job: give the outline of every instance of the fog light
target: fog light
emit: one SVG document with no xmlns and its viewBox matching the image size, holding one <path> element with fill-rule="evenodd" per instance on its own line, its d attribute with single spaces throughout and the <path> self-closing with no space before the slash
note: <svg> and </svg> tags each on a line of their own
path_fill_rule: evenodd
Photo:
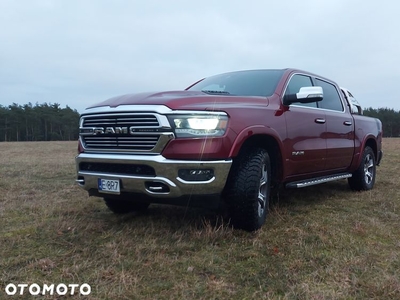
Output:
<svg viewBox="0 0 400 300">
<path fill-rule="evenodd" d="M 186 181 L 207 181 L 213 178 L 214 176 L 214 170 L 212 169 L 180 169 L 178 172 L 178 176 L 182 179 Z"/>
</svg>

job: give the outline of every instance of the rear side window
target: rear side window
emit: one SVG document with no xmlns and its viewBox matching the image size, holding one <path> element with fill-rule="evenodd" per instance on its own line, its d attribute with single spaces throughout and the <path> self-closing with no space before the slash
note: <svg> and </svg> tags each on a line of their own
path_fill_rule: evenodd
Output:
<svg viewBox="0 0 400 300">
<path fill-rule="evenodd" d="M 294 74 L 296 75 L 293 75 L 286 89 L 285 94 L 285 95 L 294 94 L 298 93 L 301 87 L 308 87 L 313 86 L 311 78 L 308 76 L 298 74 Z M 296 103 L 294 104 L 300 106 L 313 107 L 317 107 L 316 101 L 312 103 Z"/>
<path fill-rule="evenodd" d="M 343 111 L 343 105 L 340 97 L 338 92 L 336 88 L 333 84 L 327 82 L 319 79 L 316 79 L 316 84 L 317 86 L 321 86 L 323 89 L 323 100 L 318 103 L 318 107 L 320 108 L 338 111 Z"/>
</svg>

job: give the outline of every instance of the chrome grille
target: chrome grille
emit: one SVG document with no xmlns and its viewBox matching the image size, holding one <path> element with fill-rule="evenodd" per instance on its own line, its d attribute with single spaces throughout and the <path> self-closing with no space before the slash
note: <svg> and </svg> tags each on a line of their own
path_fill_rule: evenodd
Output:
<svg viewBox="0 0 400 300">
<path fill-rule="evenodd" d="M 122 114 L 124 115 L 108 116 L 89 116 L 84 118 L 83 127 L 88 127 L 111 126 L 132 126 L 140 128 L 147 127 L 158 127 L 159 123 L 155 115 L 147 114 L 130 115 Z"/>
<path fill-rule="evenodd" d="M 169 123 L 166 117 L 158 114 L 144 113 L 134 113 L 130 114 L 122 113 L 116 113 L 112 114 L 90 115 L 82 116 L 80 124 L 80 138 L 85 151 L 98 152 L 141 152 L 160 153 L 168 141 L 174 137 L 173 132 L 167 132 L 169 128 L 164 125 Z"/>
<path fill-rule="evenodd" d="M 113 149 L 117 148 L 121 150 L 130 150 L 145 151 L 149 151 L 153 149 L 157 143 L 159 139 L 159 135 L 135 135 L 133 136 L 117 136 L 119 137 L 111 136 L 89 136 L 83 137 L 85 143 L 85 147 L 95 149 L 95 148 L 108 149 Z"/>
</svg>

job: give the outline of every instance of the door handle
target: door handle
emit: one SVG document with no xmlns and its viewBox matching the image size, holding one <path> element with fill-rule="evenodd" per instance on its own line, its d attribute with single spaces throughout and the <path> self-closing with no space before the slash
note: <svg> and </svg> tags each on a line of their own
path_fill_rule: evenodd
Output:
<svg viewBox="0 0 400 300">
<path fill-rule="evenodd" d="M 343 124 L 347 126 L 351 126 L 352 124 L 352 122 L 350 121 L 344 121 L 344 123 Z"/>
<path fill-rule="evenodd" d="M 316 123 L 323 124 L 327 121 L 326 120 L 322 118 L 316 118 L 315 121 Z"/>
</svg>

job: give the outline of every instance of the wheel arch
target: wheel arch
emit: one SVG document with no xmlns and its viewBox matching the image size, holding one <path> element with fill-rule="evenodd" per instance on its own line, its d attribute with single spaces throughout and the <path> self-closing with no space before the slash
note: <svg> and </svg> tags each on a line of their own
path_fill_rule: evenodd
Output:
<svg viewBox="0 0 400 300">
<path fill-rule="evenodd" d="M 375 139 L 376 138 L 370 137 L 365 141 L 363 148 L 362 147 L 363 151 L 368 145 L 373 150 L 375 157 L 376 160 L 378 156 L 378 150 L 377 143 Z"/>
<path fill-rule="evenodd" d="M 357 167 L 352 174 L 352 177 L 348 178 L 348 182 L 351 189 L 356 191 L 369 190 L 373 188 L 375 182 L 376 174 L 376 161 L 377 145 L 374 139 L 367 139 L 364 144 L 360 157 L 359 163 Z M 371 162 L 372 158 L 370 156 L 375 155 L 375 161 Z"/>
<path fill-rule="evenodd" d="M 363 153 L 366 147 L 370 147 L 373 151 L 376 160 L 378 159 L 379 151 L 378 147 L 378 143 L 375 136 L 371 134 L 367 136 L 358 144 L 358 145 L 354 154 L 354 158 L 353 160 L 350 168 L 351 172 L 352 172 L 357 169 L 360 164 L 361 164 L 362 160 Z"/>
<path fill-rule="evenodd" d="M 255 127 L 249 128 L 241 133 L 236 140 L 231 150 L 230 157 L 235 157 L 239 155 L 243 151 L 250 148 L 259 147 L 265 149 L 268 153 L 270 157 L 272 178 L 273 178 L 273 185 L 278 184 L 282 181 L 283 173 L 284 175 L 282 156 L 282 145 L 277 137 L 274 133 L 267 133 L 265 127 L 261 126 L 259 127 Z"/>
<path fill-rule="evenodd" d="M 362 160 L 363 153 L 366 147 L 370 147 L 373 151 L 375 158 L 376 161 L 378 157 L 378 148 L 376 140 L 374 136 L 367 136 L 364 141 L 362 145 L 361 144 L 360 154 L 357 160 L 356 166 L 358 167 L 361 164 Z"/>
</svg>

